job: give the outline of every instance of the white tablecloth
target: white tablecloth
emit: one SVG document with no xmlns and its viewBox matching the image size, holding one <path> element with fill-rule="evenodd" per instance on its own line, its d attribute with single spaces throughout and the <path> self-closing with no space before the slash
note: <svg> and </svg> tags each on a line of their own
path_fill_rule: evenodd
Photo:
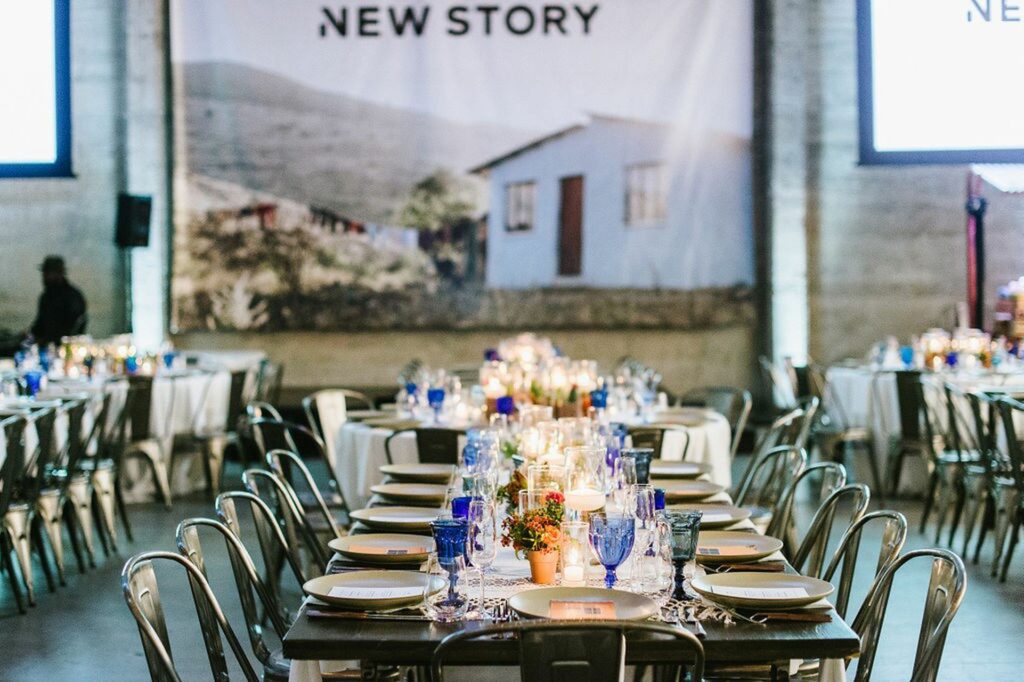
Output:
<svg viewBox="0 0 1024 682">
<path fill-rule="evenodd" d="M 334 439 L 338 460 L 333 463 L 347 503 L 354 509 L 365 507 L 371 496 L 370 488 L 382 480 L 379 467 L 388 463 L 384 443 L 393 432 L 389 429 L 372 427 L 361 423 L 347 422 L 336 432 Z M 731 486 L 730 428 L 727 420 L 719 414 L 707 415 L 702 424 L 684 427 L 690 438 L 686 461 L 709 464 L 712 470 L 711 480 L 727 487 Z M 415 463 L 418 459 L 414 432 L 399 434 L 392 442 L 392 454 L 395 463 Z M 662 453 L 664 459 L 678 461 L 682 459 L 685 439 L 668 431 Z"/>
<path fill-rule="evenodd" d="M 829 369 L 827 374 L 828 386 L 825 405 L 830 414 L 849 427 L 868 427 L 873 435 L 874 453 L 883 479 L 887 476 L 888 451 L 891 439 L 899 435 L 900 423 L 894 371 L 877 370 L 867 367 L 836 366 Z M 936 379 L 953 383 L 965 391 L 998 388 L 1024 391 L 1024 374 L 963 372 L 939 375 Z M 928 475 L 925 461 L 919 457 L 906 457 L 900 481 L 900 492 L 922 494 L 926 489 Z M 867 464 L 859 457 L 853 464 L 853 476 L 857 480 L 874 484 Z M 939 423 L 938 428 L 943 428 L 946 418 L 945 408 L 941 405 L 933 405 L 932 411 Z M 969 428 L 974 425 L 968 418 L 965 422 Z"/>
</svg>

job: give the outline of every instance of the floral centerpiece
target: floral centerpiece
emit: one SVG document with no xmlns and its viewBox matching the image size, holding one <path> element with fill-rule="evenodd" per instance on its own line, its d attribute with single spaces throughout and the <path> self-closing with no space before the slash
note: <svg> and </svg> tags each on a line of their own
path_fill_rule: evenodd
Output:
<svg viewBox="0 0 1024 682">
<path fill-rule="evenodd" d="M 527 481 L 526 477 L 520 469 L 514 469 L 507 484 L 499 487 L 496 493 L 497 500 L 506 504 L 507 513 L 513 514 L 518 504 L 519 492 L 527 488 Z"/>
<path fill-rule="evenodd" d="M 550 491 L 543 497 L 543 504 L 537 508 L 513 512 L 503 521 L 502 545 L 512 546 L 518 556 L 525 552 L 531 568 L 531 580 L 538 584 L 553 584 L 558 563 L 561 538 L 561 524 L 564 514 L 564 495 L 557 491 Z"/>
</svg>

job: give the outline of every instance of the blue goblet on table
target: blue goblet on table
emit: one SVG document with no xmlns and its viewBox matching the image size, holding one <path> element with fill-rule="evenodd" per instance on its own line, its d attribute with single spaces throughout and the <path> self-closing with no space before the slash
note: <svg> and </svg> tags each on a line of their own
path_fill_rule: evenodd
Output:
<svg viewBox="0 0 1024 682">
<path fill-rule="evenodd" d="M 444 388 L 438 387 L 433 388 L 429 388 L 427 392 L 428 405 L 434 410 L 434 419 L 435 423 L 440 423 L 440 414 L 445 400 L 446 392 Z"/>
<path fill-rule="evenodd" d="M 654 450 L 650 448 L 630 448 L 622 450 L 621 457 L 632 457 L 636 464 L 637 484 L 649 484 L 650 480 L 650 470 L 651 462 L 654 456 Z"/>
<path fill-rule="evenodd" d="M 632 515 L 613 515 L 605 513 L 593 513 L 590 517 L 590 527 L 589 532 L 590 542 L 600 562 L 606 569 L 605 584 L 607 588 L 612 588 L 616 582 L 616 568 L 623 563 L 630 554 L 634 543 L 635 533 L 635 523 Z"/>
<path fill-rule="evenodd" d="M 448 586 L 447 596 L 435 605 L 439 610 L 456 614 L 463 612 L 467 606 L 466 599 L 456 590 L 460 574 L 465 568 L 465 555 L 467 550 L 468 524 L 467 519 L 442 518 L 431 522 L 432 535 L 435 541 L 437 561 L 443 571 L 447 574 Z"/>
<path fill-rule="evenodd" d="M 672 560 L 675 572 L 673 598 L 681 601 L 689 598 L 684 589 L 685 575 L 685 568 L 687 564 L 695 559 L 702 511 L 667 511 L 666 517 L 670 527 L 671 537 Z"/>
</svg>

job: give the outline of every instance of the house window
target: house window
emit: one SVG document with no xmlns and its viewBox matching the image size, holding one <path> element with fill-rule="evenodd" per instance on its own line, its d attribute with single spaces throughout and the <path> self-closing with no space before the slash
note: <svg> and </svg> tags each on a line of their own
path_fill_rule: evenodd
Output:
<svg viewBox="0 0 1024 682">
<path fill-rule="evenodd" d="M 625 170 L 625 223 L 629 226 L 642 226 L 658 224 L 664 222 L 667 216 L 667 201 L 668 187 L 666 166 L 662 163 L 644 163 L 627 166 Z"/>
<path fill-rule="evenodd" d="M 506 216 L 505 225 L 506 231 L 513 232 L 528 231 L 532 229 L 534 225 L 536 182 L 529 182 L 509 183 L 506 188 Z"/>
</svg>

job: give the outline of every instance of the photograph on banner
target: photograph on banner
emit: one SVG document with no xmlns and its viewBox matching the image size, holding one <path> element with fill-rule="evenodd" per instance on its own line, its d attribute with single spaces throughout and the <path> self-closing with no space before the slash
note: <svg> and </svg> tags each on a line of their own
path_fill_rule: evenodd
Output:
<svg viewBox="0 0 1024 682">
<path fill-rule="evenodd" d="M 477 5 L 442 0 L 387 4 L 290 0 L 287 15 L 276 0 L 173 0 L 171 33 L 175 118 L 173 325 L 178 330 L 323 330 L 556 327 L 701 327 L 749 316 L 753 266 L 751 189 L 752 3 L 748 0 L 609 0 L 573 3 L 499 2 Z"/>
</svg>

